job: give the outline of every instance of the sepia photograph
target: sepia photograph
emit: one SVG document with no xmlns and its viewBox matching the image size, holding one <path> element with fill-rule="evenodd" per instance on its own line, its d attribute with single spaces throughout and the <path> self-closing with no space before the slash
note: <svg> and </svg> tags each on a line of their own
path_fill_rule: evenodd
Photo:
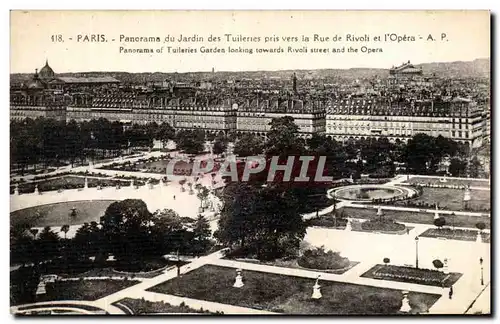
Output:
<svg viewBox="0 0 500 324">
<path fill-rule="evenodd" d="M 274 11 L 130 10 L 126 11 L 10 10 L 10 130 L 10 313 L 16 316 L 69 315 L 230 315 L 433 316 L 437 315 L 490 316 L 492 284 L 491 105 L 490 11 L 484 10 L 398 11 Z"/>
</svg>

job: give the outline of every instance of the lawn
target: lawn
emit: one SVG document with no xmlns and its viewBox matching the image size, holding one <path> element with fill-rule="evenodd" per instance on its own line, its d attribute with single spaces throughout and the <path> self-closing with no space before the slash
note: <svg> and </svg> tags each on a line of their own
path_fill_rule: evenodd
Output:
<svg viewBox="0 0 500 324">
<path fill-rule="evenodd" d="M 46 294 L 37 296 L 37 302 L 57 300 L 96 300 L 139 283 L 139 281 L 133 280 L 77 280 L 75 281 L 57 281 L 53 283 L 47 283 L 46 288 Z"/>
<path fill-rule="evenodd" d="M 463 201 L 464 195 L 464 190 L 459 189 L 437 188 L 432 188 L 424 187 L 423 189 L 422 195 L 414 199 L 409 200 L 408 203 L 413 204 L 424 203 L 432 205 L 438 204 L 439 208 L 454 211 L 461 211 L 465 210 Z M 490 210 L 491 206 L 490 195 L 492 194 L 487 190 L 471 190 L 471 199 L 469 203 L 469 210 L 474 211 L 476 210 L 481 211 L 485 211 Z M 396 202 L 396 205 L 405 205 L 405 202 Z"/>
<path fill-rule="evenodd" d="M 100 216 L 102 216 L 109 205 L 115 201 L 113 200 L 94 200 L 90 201 L 82 201 L 64 202 L 33 207 L 28 208 L 15 211 L 10 214 L 10 224 L 16 226 L 26 224 L 32 227 L 59 226 L 66 225 L 79 225 L 88 222 L 94 221 L 99 222 Z M 70 218 L 70 215 L 72 208 L 76 208 L 76 216 Z"/>
<path fill-rule="evenodd" d="M 443 287 L 450 287 L 463 275 L 460 273 L 452 273 L 446 274 L 441 271 L 425 269 L 418 269 L 410 267 L 377 264 L 362 275 L 361 277 L 384 280 L 412 283 L 424 285 Z"/>
<path fill-rule="evenodd" d="M 429 228 L 419 236 L 425 237 L 438 238 L 442 238 L 458 240 L 469 241 L 477 241 L 477 236 L 478 230 L 470 230 L 456 229 L 444 228 L 440 229 L 434 228 Z M 490 234 L 483 232 L 481 235 L 484 242 L 490 242 Z"/>
<path fill-rule="evenodd" d="M 415 177 L 407 181 L 402 182 L 408 184 L 431 184 L 448 185 L 452 185 L 465 186 L 469 185 L 472 187 L 491 187 L 487 179 L 483 181 L 474 180 L 460 179 L 452 179 L 446 178 L 446 182 L 440 182 L 441 178 L 429 178 Z"/>
<path fill-rule="evenodd" d="M 176 306 L 161 301 L 159 302 L 153 302 L 142 299 L 125 298 L 113 304 L 124 311 L 129 315 L 141 315 L 163 313 L 179 314 L 180 313 L 187 314 L 185 313 L 204 314 L 215 314 L 205 310 L 201 310 L 194 309 L 183 304 Z"/>
<path fill-rule="evenodd" d="M 235 269 L 210 265 L 201 267 L 178 278 L 167 281 L 149 289 L 155 292 L 252 308 L 287 314 L 360 314 L 364 315 L 375 314 L 397 314 L 401 306 L 401 302 L 403 297 L 401 291 L 397 290 L 327 281 L 320 281 L 322 298 L 318 300 L 311 299 L 312 290 L 315 280 L 306 278 L 251 271 L 244 270 L 242 274 L 245 285 L 241 288 L 232 288 L 235 278 Z M 412 312 L 424 313 L 436 302 L 440 295 L 423 294 L 411 292 L 409 296 Z"/>
<path fill-rule="evenodd" d="M 395 221 L 401 222 L 423 224 L 434 224 L 434 213 L 417 212 L 388 210 L 383 210 L 386 219 L 391 219 Z M 442 214 L 440 215 L 446 220 L 446 224 L 455 226 L 456 227 L 465 227 L 474 228 L 478 222 L 485 222 L 486 228 L 490 228 L 490 217 L 486 216 L 477 216 L 455 215 L 454 216 Z M 373 208 L 366 208 L 344 207 L 343 210 L 345 215 L 353 218 L 368 219 L 378 218 L 377 214 L 377 209 Z"/>
</svg>

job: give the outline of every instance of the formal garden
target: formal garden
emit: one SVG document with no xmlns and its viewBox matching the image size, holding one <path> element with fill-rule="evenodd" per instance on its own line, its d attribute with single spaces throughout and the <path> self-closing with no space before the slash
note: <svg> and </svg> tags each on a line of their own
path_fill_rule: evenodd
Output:
<svg viewBox="0 0 500 324">
<path fill-rule="evenodd" d="M 387 258 L 385 258 L 386 264 L 377 264 L 364 273 L 361 277 L 383 280 L 387 280 L 417 284 L 442 287 L 450 287 L 463 275 L 460 273 L 447 273 L 437 270 L 417 268 L 413 267 L 392 265 L 388 264 L 391 261 Z"/>
<path fill-rule="evenodd" d="M 128 315 L 136 315 L 159 314 L 204 314 L 208 315 L 213 314 L 223 314 L 221 313 L 214 313 L 206 310 L 200 309 L 194 309 L 188 306 L 183 303 L 177 306 L 166 303 L 162 301 L 156 302 L 149 301 L 144 299 L 125 298 L 113 304 L 113 305 L 119 308 L 123 311 Z"/>
<path fill-rule="evenodd" d="M 179 278 L 172 279 L 149 289 L 149 291 L 251 308 L 286 314 L 313 314 L 364 315 L 377 314 L 382 315 L 397 314 L 402 306 L 403 294 L 398 290 L 320 280 L 322 299 L 311 299 L 315 279 L 244 270 L 242 274 L 244 286 L 240 288 L 233 287 L 237 269 L 208 265 L 190 272 Z M 439 299 L 439 295 L 410 292 L 408 297 L 412 312 L 425 313 Z"/>
</svg>

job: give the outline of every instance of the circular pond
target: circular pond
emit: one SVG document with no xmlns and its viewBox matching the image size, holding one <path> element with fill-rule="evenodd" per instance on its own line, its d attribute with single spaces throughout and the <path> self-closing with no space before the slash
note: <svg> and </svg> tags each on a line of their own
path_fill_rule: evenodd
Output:
<svg viewBox="0 0 500 324">
<path fill-rule="evenodd" d="M 406 196 L 410 197 L 414 194 L 413 190 L 403 187 L 390 186 L 382 185 L 353 185 L 332 189 L 327 194 L 332 198 L 334 197 L 341 200 L 367 201 L 371 201 L 374 199 L 389 199 Z"/>
</svg>

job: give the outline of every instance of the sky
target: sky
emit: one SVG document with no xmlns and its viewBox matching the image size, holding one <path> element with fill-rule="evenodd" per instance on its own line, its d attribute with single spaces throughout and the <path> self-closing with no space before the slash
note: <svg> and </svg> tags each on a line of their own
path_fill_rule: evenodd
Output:
<svg viewBox="0 0 500 324">
<path fill-rule="evenodd" d="M 11 61 L 10 66 L 11 73 L 31 73 L 42 67 L 47 59 L 56 73 L 98 71 L 151 72 L 178 72 L 215 71 L 243 71 L 300 69 L 389 68 L 409 60 L 413 63 L 464 61 L 490 57 L 490 15 L 488 11 L 12 11 L 10 26 Z M 125 42 L 120 35 L 127 37 L 159 37 L 161 43 Z M 227 42 L 225 34 L 239 35 L 250 38 L 261 37 L 259 42 Z M 137 54 L 123 53 L 123 48 L 128 50 L 133 48 L 159 50 L 164 52 L 149 54 Z M 196 50 L 196 53 L 168 54 L 167 47 Z M 220 54 L 201 53 L 201 47 L 223 49 L 227 52 Z M 256 53 L 256 48 L 268 49 L 281 48 L 283 53 Z M 176 42 L 181 34 L 204 41 Z M 227 53 L 229 47 L 236 49 L 252 49 L 254 53 Z M 210 35 L 222 38 L 219 42 L 208 41 Z M 313 49 L 328 50 L 328 53 L 311 53 Z M 391 35 L 396 41 L 384 41 L 386 35 Z M 307 53 L 292 52 L 307 47 Z M 334 41 L 334 36 L 343 38 L 339 41 Z M 347 52 L 350 47 L 358 52 Z M 308 43 L 302 36 L 310 37 Z M 334 49 L 345 52 L 333 53 Z M 319 37 L 314 41 L 315 33 Z M 374 52 L 362 52 L 370 49 Z"/>
</svg>

